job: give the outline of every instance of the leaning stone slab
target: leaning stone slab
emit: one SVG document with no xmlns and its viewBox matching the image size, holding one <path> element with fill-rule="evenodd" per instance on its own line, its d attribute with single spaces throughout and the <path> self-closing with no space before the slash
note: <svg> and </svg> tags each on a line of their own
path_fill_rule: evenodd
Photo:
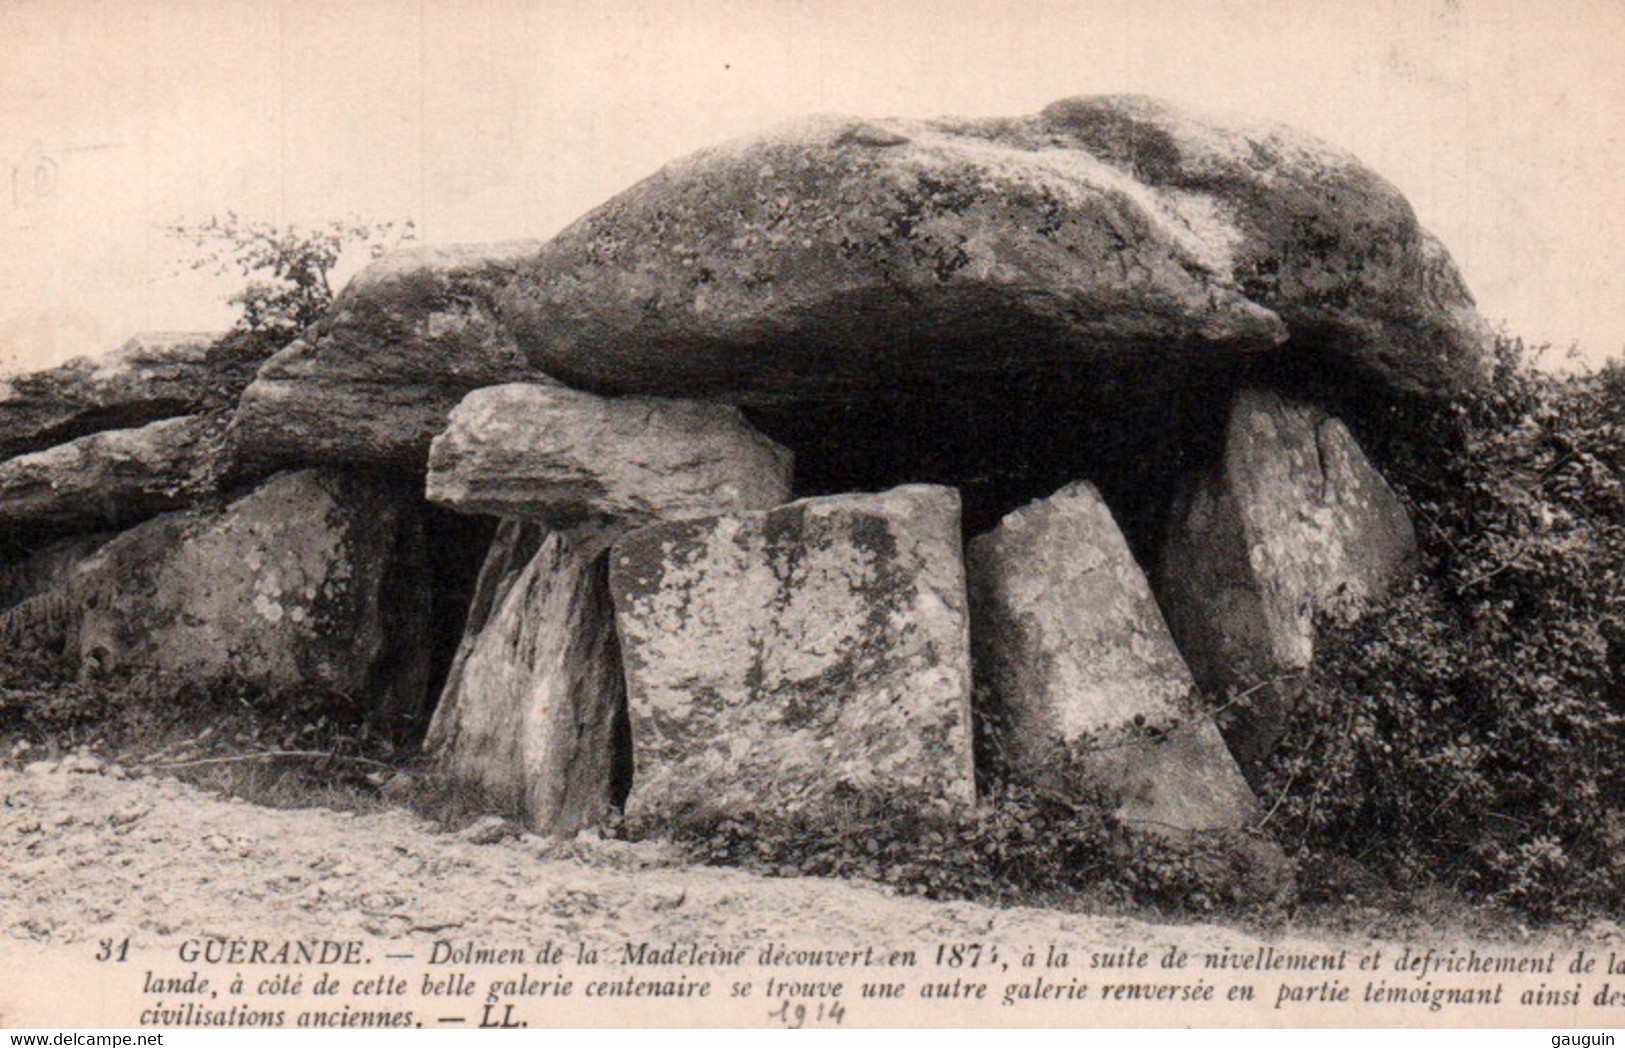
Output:
<svg viewBox="0 0 1625 1048">
<path fill-rule="evenodd" d="M 573 527 L 587 520 L 612 520 L 636 527 L 682 518 L 771 508 L 789 499 L 792 454 L 755 431 L 730 406 L 648 398 L 605 398 L 556 386 L 516 383 L 478 390 L 468 395 L 451 414 L 448 428 L 433 442 L 427 484 L 428 499 L 464 512 L 543 520 L 559 527 Z"/>
<path fill-rule="evenodd" d="M 55 447 L 0 462 L 0 528 L 61 535 L 127 527 L 158 514 L 183 507 L 191 501 L 205 469 L 211 445 L 208 438 L 217 423 L 205 416 L 188 416 L 151 423 L 139 428 L 95 433 Z"/>
<path fill-rule="evenodd" d="M 1246 695 L 1220 717 L 1224 734 L 1244 771 L 1252 778 L 1278 742 L 1314 655 L 1314 619 L 1318 613 L 1350 620 L 1415 570 L 1416 539 L 1410 518 L 1389 486 L 1368 462 L 1344 424 L 1321 409 L 1255 389 L 1240 393 L 1232 406 L 1222 463 L 1191 481 L 1177 499 L 1156 580 L 1158 596 L 1174 636 L 1200 687 L 1216 695 Z"/>
<path fill-rule="evenodd" d="M 879 795 L 922 806 L 974 803 L 968 636 L 958 496 L 951 488 L 907 485 L 882 493 L 805 499 L 768 511 L 657 526 L 633 532 L 614 547 L 611 578 L 627 685 L 635 765 L 628 814 L 672 819 L 718 813 L 782 814 L 808 809 L 842 795 Z"/>
<path fill-rule="evenodd" d="M 970 542 L 967 560 L 977 678 L 988 687 L 1009 773 L 1020 779 L 1065 788 L 1058 762 L 1070 754 L 1082 770 L 1114 795 L 1124 820 L 1160 831 L 1242 829 L 1257 819 L 1257 803 L 1208 714 L 1195 702 L 1194 681 L 1174 645 L 1146 580 L 1106 505 L 1092 485 L 1080 481 L 1008 515 L 996 529 Z"/>
<path fill-rule="evenodd" d="M 254 682 L 272 688 L 315 687 L 368 698 L 379 719 L 406 732 L 421 709 L 427 669 L 427 594 L 422 581 L 422 538 L 413 499 L 395 486 L 335 471 L 306 471 L 279 475 L 218 511 L 182 511 L 158 517 L 119 536 L 78 566 L 68 585 L 77 600 L 77 648 L 85 668 L 142 667 L 196 680 L 227 678 Z"/>
<path fill-rule="evenodd" d="M 424 745 L 443 774 L 474 794 L 483 807 L 519 818 L 535 833 L 566 835 L 598 821 L 623 799 L 616 794 L 616 763 L 626 749 L 624 688 L 603 556 L 610 536 L 601 529 L 585 528 L 570 532 L 550 531 L 533 523 L 508 519 L 499 528 L 479 579 L 464 638 Z"/>
<path fill-rule="evenodd" d="M 0 459 L 41 450 L 102 430 L 139 427 L 156 420 L 195 413 L 208 402 L 215 386 L 223 380 L 220 366 L 212 362 L 210 352 L 220 335 L 207 333 L 149 333 L 136 335 L 116 351 L 101 357 L 81 357 L 58 367 L 0 379 Z"/>
</svg>

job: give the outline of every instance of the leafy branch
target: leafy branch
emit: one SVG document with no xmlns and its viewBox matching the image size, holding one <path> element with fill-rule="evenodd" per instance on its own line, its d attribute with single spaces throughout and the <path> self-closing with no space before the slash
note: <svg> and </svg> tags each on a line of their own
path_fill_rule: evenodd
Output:
<svg viewBox="0 0 1625 1048">
<path fill-rule="evenodd" d="M 187 265 L 193 271 L 210 271 L 216 275 L 236 274 L 249 279 L 247 285 L 228 300 L 243 310 L 235 326 L 243 331 L 293 335 L 318 320 L 333 300 L 332 271 L 348 253 L 363 246 L 373 259 L 413 238 L 415 229 L 411 220 L 376 222 L 355 218 L 334 220 L 314 229 L 249 220 L 230 211 L 193 225 L 178 221 L 165 228 L 169 237 L 190 243 L 197 254 Z"/>
</svg>

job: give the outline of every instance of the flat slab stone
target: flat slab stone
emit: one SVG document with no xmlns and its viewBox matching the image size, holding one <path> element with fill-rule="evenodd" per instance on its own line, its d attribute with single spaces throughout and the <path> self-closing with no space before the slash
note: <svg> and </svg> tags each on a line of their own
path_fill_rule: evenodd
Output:
<svg viewBox="0 0 1625 1048">
<path fill-rule="evenodd" d="M 1086 418 L 1132 406 L 1155 414 L 1173 392 L 1226 384 L 1261 354 L 1281 363 L 1331 364 L 1377 397 L 1425 395 L 1434 410 L 1487 376 L 1490 333 L 1450 260 L 1394 186 L 1343 151 L 1285 126 L 1210 118 L 1141 96 L 1065 98 L 1028 117 L 929 120 L 809 119 L 678 159 L 599 206 L 545 243 L 412 251 L 381 260 L 354 280 L 318 327 L 268 362 L 243 397 L 238 426 L 244 458 L 278 465 L 361 461 L 418 471 L 449 410 L 470 389 L 502 382 L 553 380 L 595 393 L 725 401 L 756 410 L 760 427 L 786 444 L 807 410 L 875 412 L 900 399 L 985 415 L 1031 385 L 1062 390 Z M 946 476 L 962 484 L 982 469 L 969 462 Z"/>
<path fill-rule="evenodd" d="M 591 528 L 568 532 L 551 531 L 532 523 L 509 519 L 500 525 L 479 580 L 464 637 L 424 744 L 441 773 L 493 811 L 519 818 L 534 832 L 563 836 L 599 821 L 624 798 L 616 793 L 618 761 L 625 761 L 625 691 L 607 581 L 608 534 Z"/>
<path fill-rule="evenodd" d="M 605 398 L 556 386 L 516 383 L 475 390 L 452 413 L 446 430 L 433 441 L 426 485 L 428 499 L 463 512 L 535 519 L 566 529 L 590 520 L 617 521 L 630 528 L 677 519 L 772 508 L 790 497 L 792 454 L 753 430 L 731 406 L 649 398 Z"/>
<path fill-rule="evenodd" d="M 161 419 L 196 413 L 210 401 L 219 385 L 231 382 L 233 369 L 211 358 L 211 349 L 221 339 L 219 333 L 144 333 L 135 335 L 115 351 L 101 356 L 80 357 L 54 368 L 0 378 L 0 459 L 42 450 L 100 430 L 136 428 Z"/>
<path fill-rule="evenodd" d="M 915 484 L 880 493 L 805 499 L 770 511 L 663 525 L 637 531 L 620 540 L 612 554 L 611 584 L 625 667 L 635 766 L 627 814 L 669 818 L 732 812 L 779 814 L 811 808 L 847 794 L 879 795 L 922 806 L 972 804 L 975 796 L 971 740 L 969 643 L 957 492 Z"/>
<path fill-rule="evenodd" d="M 1232 407 L 1222 462 L 1212 471 L 1192 479 L 1177 498 L 1155 583 L 1158 597 L 1176 641 L 1199 685 L 1216 696 L 1247 695 L 1220 717 L 1221 728 L 1244 771 L 1252 777 L 1279 740 L 1313 657 L 1315 616 L 1322 613 L 1349 620 L 1415 571 L 1417 547 L 1412 521 L 1390 487 L 1366 459 L 1345 425 L 1321 409 L 1264 391 L 1240 392 Z"/>
<path fill-rule="evenodd" d="M 988 688 L 1009 774 L 1026 781 L 1065 786 L 1054 773 L 1067 753 L 1117 798 L 1120 815 L 1129 822 L 1169 830 L 1241 829 L 1257 819 L 1257 803 L 1205 709 L 1197 701 L 1194 682 L 1178 652 L 1144 576 L 1105 503 L 1090 483 L 1078 482 L 1008 515 L 996 529 L 970 542 L 967 558 L 977 676 Z"/>
<path fill-rule="evenodd" d="M 218 429 L 216 421 L 204 416 L 183 416 L 135 428 L 94 433 L 55 447 L 0 462 L 0 528 L 21 529 L 33 534 L 60 535 L 128 527 L 158 514 L 183 507 L 195 498 L 211 453 L 210 434 Z"/>
</svg>

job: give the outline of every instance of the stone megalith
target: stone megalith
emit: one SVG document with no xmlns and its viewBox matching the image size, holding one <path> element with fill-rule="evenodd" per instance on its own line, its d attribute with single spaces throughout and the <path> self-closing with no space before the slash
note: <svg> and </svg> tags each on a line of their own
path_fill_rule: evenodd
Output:
<svg viewBox="0 0 1625 1048">
<path fill-rule="evenodd" d="M 753 403 L 816 393 L 846 399 L 882 384 L 952 381 L 966 388 L 996 372 L 1038 365 L 1058 371 L 1095 365 L 1103 376 L 1191 363 L 1193 357 L 1244 356 L 1284 345 L 1289 354 L 1313 343 L 1364 370 L 1374 384 L 1420 392 L 1453 392 L 1481 376 L 1488 329 L 1399 191 L 1349 154 L 1287 127 L 1203 117 L 1141 96 L 1064 99 L 1031 118 L 931 121 L 818 118 L 704 151 L 675 162 L 582 218 L 520 268 L 498 299 L 533 364 L 567 384 L 600 391 L 723 396 Z"/>
<path fill-rule="evenodd" d="M 232 372 L 210 353 L 222 336 L 209 333 L 138 333 L 113 353 L 97 357 L 81 357 L 55 368 L 0 378 L 0 459 L 42 450 L 102 430 L 135 428 L 157 420 L 192 414 L 209 405 L 222 384 L 231 384 Z M 243 375 L 237 387 L 248 382 Z"/>
<path fill-rule="evenodd" d="M 603 556 L 610 534 L 600 527 L 553 532 L 533 523 L 506 520 L 500 526 L 478 584 L 465 635 L 425 743 L 443 774 L 475 794 L 482 806 L 519 817 L 536 833 L 564 835 L 599 821 L 625 798 L 617 793 L 616 761 L 626 744 L 624 689 Z"/>
<path fill-rule="evenodd" d="M 532 370 L 507 326 L 495 314 L 492 295 L 510 276 L 519 260 L 533 256 L 539 245 L 529 242 L 472 246 L 415 247 L 390 254 L 366 267 L 335 299 L 325 318 L 267 361 L 242 396 L 232 430 L 233 455 L 243 472 L 260 472 L 300 465 L 350 463 L 422 473 L 432 439 L 445 428 L 449 412 L 473 389 L 518 380 L 546 381 L 546 376 Z"/>
<path fill-rule="evenodd" d="M 462 512 L 503 515 L 504 519 L 481 574 L 467 627 L 425 744 L 443 773 L 497 809 L 519 816 L 535 832 L 565 835 L 594 822 L 624 800 L 627 749 L 624 681 L 607 579 L 607 550 L 616 536 L 638 526 L 718 513 L 767 509 L 789 498 L 791 455 L 747 427 L 731 407 L 635 398 L 604 398 L 555 387 L 513 384 L 471 392 L 452 414 L 447 430 L 433 441 L 427 487 L 429 499 Z"/>
<path fill-rule="evenodd" d="M 1123 820 L 1160 832 L 1244 829 L 1257 820 L 1257 803 L 1199 697 L 1145 579 L 1104 502 L 1090 483 L 1078 482 L 1007 516 L 996 529 L 972 541 L 966 554 L 977 677 L 989 688 L 999 739 L 1011 775 L 1064 788 L 1059 763 L 1069 758 L 1114 796 Z"/>
<path fill-rule="evenodd" d="M 785 814 L 855 795 L 881 796 L 920 808 L 974 803 L 975 790 L 971 741 L 969 644 L 958 496 L 952 489 L 915 484 L 880 493 L 804 499 L 773 510 L 644 528 L 621 539 L 611 555 L 611 577 L 628 691 L 634 764 L 628 814 L 663 819 L 734 813 Z"/>
<path fill-rule="evenodd" d="M 769 508 L 789 499 L 793 456 L 749 427 L 734 408 L 723 405 L 643 398 L 604 398 L 562 387 L 517 383 L 474 391 L 452 412 L 447 429 L 433 442 L 426 487 L 429 500 L 466 512 L 544 520 L 556 527 L 571 528 L 587 520 L 617 521 L 627 527 L 713 514 Z"/>
<path fill-rule="evenodd" d="M 1247 390 L 1237 396 L 1229 418 L 1222 460 L 1213 470 L 1191 479 L 1179 495 L 1155 580 L 1157 595 L 1180 650 L 1200 686 L 1217 697 L 1246 695 L 1219 715 L 1225 737 L 1245 773 L 1253 780 L 1280 738 L 1313 657 L 1316 614 L 1351 619 L 1414 571 L 1417 548 L 1412 522 L 1390 487 L 1368 462 L 1344 424 L 1321 409 L 1265 391 Z"/>
<path fill-rule="evenodd" d="M 218 425 L 206 416 L 185 416 L 156 422 L 134 429 L 105 431 L 78 438 L 61 445 L 0 462 L 0 529 L 35 535 L 61 535 L 127 527 L 158 514 L 189 505 L 211 460 L 212 448 L 208 438 Z"/>
<path fill-rule="evenodd" d="M 218 511 L 201 509 L 165 514 L 123 533 L 77 565 L 60 593 L 73 602 L 73 640 L 86 669 L 145 668 L 192 679 L 238 679 L 276 688 L 317 687 L 368 699 L 377 721 L 401 729 L 421 714 L 426 673 L 427 594 L 422 583 L 422 539 L 412 497 L 398 488 L 334 470 L 282 473 Z M 31 601 L 6 614 L 26 613 Z"/>
<path fill-rule="evenodd" d="M 753 425 L 797 453 L 799 472 L 819 491 L 865 490 L 928 477 L 980 501 L 979 484 L 1033 458 L 1067 460 L 999 502 L 996 516 L 1073 476 L 1097 477 L 1125 462 L 1122 488 L 1132 488 L 1153 443 L 1176 450 L 1210 421 L 1194 409 L 1220 415 L 1239 372 L 1260 362 L 1331 370 L 1364 393 L 1451 395 L 1482 377 L 1488 331 L 1450 262 L 1394 187 L 1346 153 L 1286 127 L 1199 117 L 1142 97 L 1067 99 L 1029 117 L 969 120 L 812 119 L 681 158 L 598 207 L 545 244 L 388 257 L 361 274 L 306 337 L 269 361 L 244 396 L 236 427 L 244 457 L 273 465 L 348 461 L 420 470 L 431 438 L 461 395 L 474 387 L 543 376 L 591 393 L 724 401 L 749 410 Z"/>
</svg>

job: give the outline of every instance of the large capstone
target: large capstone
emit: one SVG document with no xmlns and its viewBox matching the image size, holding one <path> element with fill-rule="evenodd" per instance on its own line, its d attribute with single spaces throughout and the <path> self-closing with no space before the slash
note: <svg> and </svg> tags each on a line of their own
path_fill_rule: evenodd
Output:
<svg viewBox="0 0 1625 1048">
<path fill-rule="evenodd" d="M 624 690 L 603 552 L 608 536 L 602 529 L 587 527 L 570 532 L 550 531 L 533 523 L 509 519 L 500 525 L 479 579 L 465 634 L 424 745 L 441 772 L 485 808 L 514 816 L 537 833 L 564 835 L 597 822 L 624 799 L 626 738 Z"/>
<path fill-rule="evenodd" d="M 967 561 L 977 675 L 989 694 L 993 752 L 1002 753 L 1010 778 L 1058 789 L 1104 787 L 1114 799 L 1122 819 L 1162 832 L 1245 828 L 1257 819 L 1257 803 L 1199 697 L 1146 581 L 1105 503 L 1091 485 L 1079 482 L 1007 516 L 995 530 L 970 542 Z"/>
<path fill-rule="evenodd" d="M 1219 721 L 1243 770 L 1253 778 L 1282 735 L 1313 658 L 1316 616 L 1323 615 L 1350 620 L 1409 576 L 1415 567 L 1416 539 L 1410 518 L 1388 484 L 1368 462 L 1345 425 L 1320 408 L 1251 389 L 1238 395 L 1229 418 L 1222 463 L 1189 481 L 1175 502 L 1173 521 L 1155 579 L 1158 596 L 1174 636 L 1198 683 L 1226 706 Z"/>
<path fill-rule="evenodd" d="M 148 333 L 135 335 L 115 352 L 97 357 L 81 357 L 52 369 L 0 378 L 0 459 L 41 450 L 100 430 L 134 428 L 162 419 L 195 413 L 217 399 L 222 387 L 241 389 L 250 376 L 240 372 L 257 364 L 214 350 L 221 336 L 201 333 Z"/>
<path fill-rule="evenodd" d="M 1318 378 L 1361 403 L 1416 396 L 1410 416 L 1424 423 L 1440 401 L 1480 381 L 1489 333 L 1451 263 L 1395 188 L 1346 153 L 1285 127 L 1201 118 L 1144 98 L 1116 96 L 1061 101 L 1032 117 L 978 120 L 815 119 L 692 155 L 619 194 L 545 244 L 385 259 L 360 275 L 307 337 L 270 361 L 245 396 L 237 424 L 244 456 L 264 464 L 359 462 L 421 471 L 429 443 L 460 396 L 478 386 L 547 378 L 590 393 L 718 400 L 744 407 L 757 428 L 798 455 L 798 494 L 867 490 L 920 479 L 962 487 L 977 528 L 1080 475 L 1097 481 L 1135 544 L 1165 511 L 1167 488 L 1188 450 L 1221 425 L 1230 390 L 1261 373 Z"/>
<path fill-rule="evenodd" d="M 611 578 L 631 715 L 634 767 L 628 814 L 661 820 L 730 812 L 780 816 L 861 795 L 922 808 L 973 803 L 968 633 L 958 497 L 951 489 L 910 485 L 886 492 L 802 500 L 770 511 L 649 527 L 623 538 L 613 551 Z"/>
<path fill-rule="evenodd" d="M 397 487 L 334 470 L 283 473 L 219 510 L 199 509 L 166 514 L 120 535 L 76 567 L 63 594 L 74 602 L 73 636 L 86 671 L 125 667 L 150 669 L 194 680 L 234 679 L 274 689 L 319 688 L 367 700 L 376 720 L 408 735 L 422 711 L 426 658 L 427 591 L 423 583 L 423 548 L 415 498 Z M 34 600 L 7 614 L 23 612 Z"/>
<path fill-rule="evenodd" d="M 188 416 L 151 423 L 136 429 L 106 431 L 81 437 L 62 445 L 0 462 L 0 531 L 32 537 L 60 535 L 127 527 L 160 513 L 184 507 L 206 486 L 216 444 L 210 439 L 219 429 L 218 420 L 203 416 Z"/>
<path fill-rule="evenodd" d="M 482 389 L 468 395 L 450 416 L 449 426 L 433 443 L 426 488 L 430 500 L 464 512 L 542 520 L 566 529 L 594 519 L 638 526 L 683 518 L 772 508 L 790 497 L 792 455 L 746 425 L 736 409 L 723 405 L 645 398 L 605 398 L 560 387 L 518 383 Z"/>
</svg>

